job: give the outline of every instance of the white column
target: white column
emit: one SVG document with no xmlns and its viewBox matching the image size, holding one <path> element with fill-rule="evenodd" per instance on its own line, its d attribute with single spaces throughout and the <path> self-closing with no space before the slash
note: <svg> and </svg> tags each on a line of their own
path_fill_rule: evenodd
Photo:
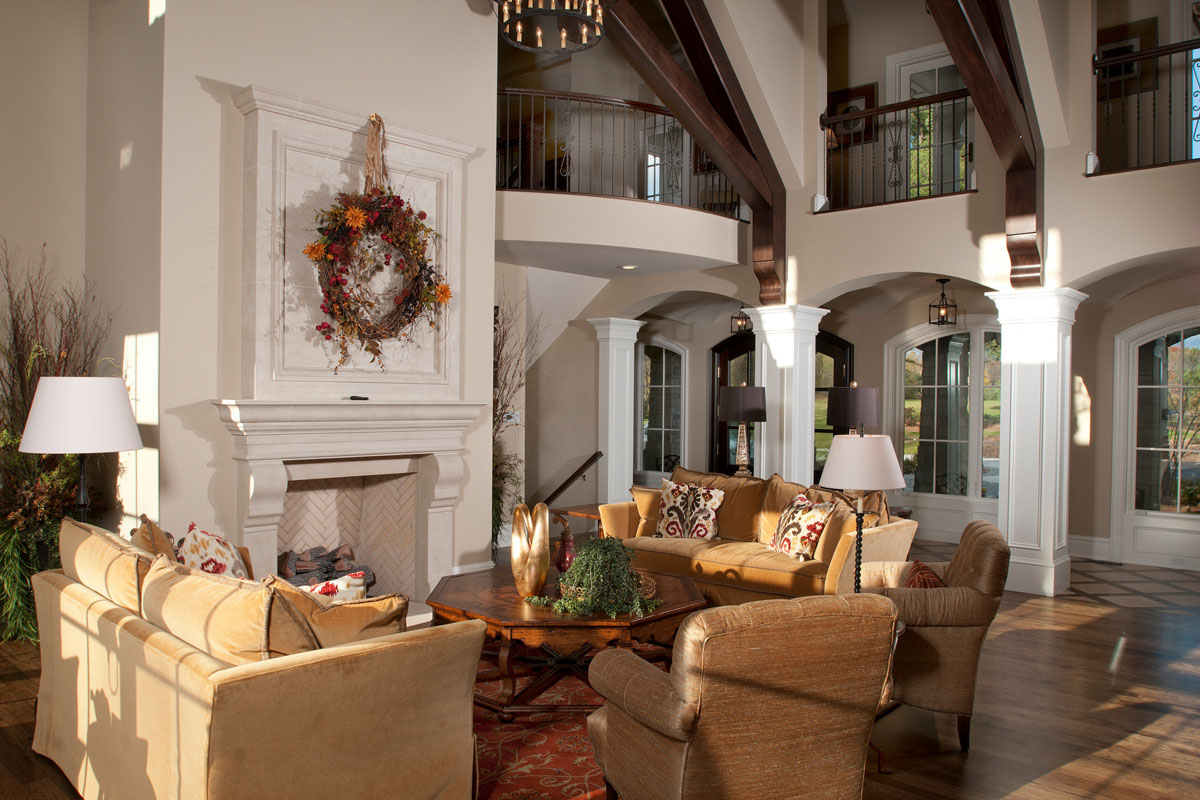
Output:
<svg viewBox="0 0 1200 800">
<path fill-rule="evenodd" d="M 1067 541 L 1068 464 L 1071 399 L 1071 333 L 1077 307 L 1087 296 L 1070 288 L 997 291 L 986 294 L 996 304 L 1001 330 L 1002 383 L 999 522 L 1012 551 L 1007 589 L 1051 597 L 1068 589 L 1070 569 Z"/>
<path fill-rule="evenodd" d="M 599 503 L 615 502 L 627 499 L 629 488 L 632 484 L 634 467 L 635 351 L 637 332 L 645 323 L 641 321 L 617 318 L 599 318 L 587 320 L 596 330 L 599 349 L 597 382 L 598 410 L 598 448 L 605 454 L 599 465 L 597 499 Z"/>
<path fill-rule="evenodd" d="M 807 485 L 813 481 L 814 443 L 814 417 L 815 341 L 820 320 L 829 310 L 799 305 L 778 305 L 745 309 L 752 319 L 756 338 L 756 369 L 758 383 L 766 389 L 767 421 L 758 424 L 756 439 L 755 471 L 758 476 L 766 477 L 777 471 L 786 480 Z"/>
</svg>

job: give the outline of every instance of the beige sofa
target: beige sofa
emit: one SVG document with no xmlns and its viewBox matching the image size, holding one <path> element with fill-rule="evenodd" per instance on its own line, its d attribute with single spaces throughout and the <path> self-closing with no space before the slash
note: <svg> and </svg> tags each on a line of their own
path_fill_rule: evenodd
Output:
<svg viewBox="0 0 1200 800">
<path fill-rule="evenodd" d="M 269 629 L 241 631 L 220 622 L 232 602 L 227 592 L 222 607 L 202 608 L 204 590 L 188 596 L 186 569 L 156 561 L 108 533 L 65 520 L 60 538 L 64 569 L 34 575 L 42 667 L 33 749 L 56 763 L 84 798 L 204 798 L 389 797 L 399 791 L 411 798 L 467 798 L 473 795 L 472 699 L 476 666 L 484 635 L 484 623 L 473 621 L 389 635 L 322 649 L 303 628 L 267 583 L 239 589 L 264 609 Z M 265 659 L 255 649 L 241 664 L 225 662 L 144 619 L 143 608 L 156 614 L 188 614 L 184 636 L 231 640 L 247 632 L 262 639 L 261 647 L 307 650 Z M 208 588 L 217 593 L 231 583 L 215 582 Z"/>
<path fill-rule="evenodd" d="M 729 605 L 764 599 L 852 592 L 856 522 L 852 507 L 858 496 L 791 483 L 774 474 L 769 480 L 735 477 L 676 468 L 671 479 L 675 482 L 713 487 L 726 493 L 717 513 L 717 539 L 707 540 L 656 537 L 660 491 L 633 486 L 634 501 L 599 506 L 604 535 L 622 539 L 634 553 L 633 567 L 650 571 L 690 577 L 711 605 Z M 813 560 L 801 561 L 772 550 L 769 546 L 783 509 L 801 491 L 815 502 L 835 502 L 835 511 L 817 545 Z M 913 521 L 890 518 L 885 494 L 875 491 L 864 496 L 863 562 L 905 560 L 918 525 Z"/>
</svg>

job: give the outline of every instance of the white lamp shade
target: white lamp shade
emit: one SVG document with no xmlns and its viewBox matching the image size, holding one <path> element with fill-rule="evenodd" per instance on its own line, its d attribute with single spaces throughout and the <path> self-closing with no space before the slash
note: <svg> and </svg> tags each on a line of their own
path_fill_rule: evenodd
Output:
<svg viewBox="0 0 1200 800">
<path fill-rule="evenodd" d="M 898 489 L 905 487 L 905 481 L 897 459 L 891 438 L 885 435 L 835 435 L 820 479 L 823 486 L 840 489 L 865 491 Z"/>
<path fill-rule="evenodd" d="M 103 453 L 136 450 L 143 446 L 123 378 L 112 377 L 42 377 L 39 381 L 19 448 L 20 452 L 59 454 Z"/>
</svg>

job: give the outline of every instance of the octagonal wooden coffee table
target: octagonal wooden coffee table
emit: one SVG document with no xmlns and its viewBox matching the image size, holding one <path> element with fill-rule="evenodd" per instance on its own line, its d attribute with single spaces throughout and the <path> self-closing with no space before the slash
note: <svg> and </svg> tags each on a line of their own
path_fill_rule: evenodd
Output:
<svg viewBox="0 0 1200 800">
<path fill-rule="evenodd" d="M 483 620 L 487 625 L 487 635 L 496 650 L 497 669 L 480 671 L 478 680 L 502 679 L 502 691 L 498 699 L 475 694 L 475 704 L 497 713 L 504 722 L 512 719 L 512 714 L 548 710 L 578 712 L 593 710 L 597 705 L 532 705 L 532 701 L 571 673 L 587 683 L 587 663 L 596 652 L 610 646 L 632 649 L 635 642 L 666 647 L 672 643 L 678 627 L 687 615 L 707 605 L 691 579 L 661 574 L 651 574 L 657 584 L 656 598 L 664 601 L 657 609 L 641 618 L 623 614 L 614 619 L 602 615 L 585 617 L 558 614 L 551 608 L 530 605 L 516 591 L 510 568 L 503 566 L 491 570 L 442 578 L 426 601 L 433 611 L 433 625 L 472 619 Z M 532 673 L 533 681 L 516 693 L 516 678 Z"/>
</svg>

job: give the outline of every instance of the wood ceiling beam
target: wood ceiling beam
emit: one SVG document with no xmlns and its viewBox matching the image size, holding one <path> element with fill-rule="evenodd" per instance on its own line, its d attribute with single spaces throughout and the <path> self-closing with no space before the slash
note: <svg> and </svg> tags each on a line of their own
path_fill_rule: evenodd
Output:
<svg viewBox="0 0 1200 800">
<path fill-rule="evenodd" d="M 1015 287 L 1043 285 L 1042 259 L 1037 242 L 1038 222 L 1037 155 L 1027 112 L 1016 83 L 1014 69 L 1007 44 L 1007 36 L 997 0 L 926 0 L 926 6 L 933 17 L 951 56 L 970 93 L 971 98 L 1006 171 L 1005 202 L 1006 243 L 1010 259 L 1010 284 Z"/>
<path fill-rule="evenodd" d="M 1006 170 L 1032 167 L 1037 163 L 1032 134 L 1021 97 L 1006 67 L 1007 47 L 996 40 L 979 0 L 927 0 L 926 5 L 934 19 L 951 56 L 969 90 L 977 112 L 984 124 Z"/>
<path fill-rule="evenodd" d="M 768 213 L 775 198 L 766 177 L 755 156 L 747 149 L 699 88 L 675 61 L 629 2 L 619 2 L 605 8 L 605 34 L 622 52 L 633 67 L 724 174 L 755 213 Z"/>
<path fill-rule="evenodd" d="M 709 14 L 702 0 L 665 0 L 664 8 L 700 86 L 694 84 L 628 2 L 609 6 L 607 33 L 637 71 L 727 177 L 752 209 L 752 266 L 759 284 L 759 299 L 762 304 L 782 303 L 782 285 L 779 277 L 785 267 L 786 189 Z"/>
</svg>

